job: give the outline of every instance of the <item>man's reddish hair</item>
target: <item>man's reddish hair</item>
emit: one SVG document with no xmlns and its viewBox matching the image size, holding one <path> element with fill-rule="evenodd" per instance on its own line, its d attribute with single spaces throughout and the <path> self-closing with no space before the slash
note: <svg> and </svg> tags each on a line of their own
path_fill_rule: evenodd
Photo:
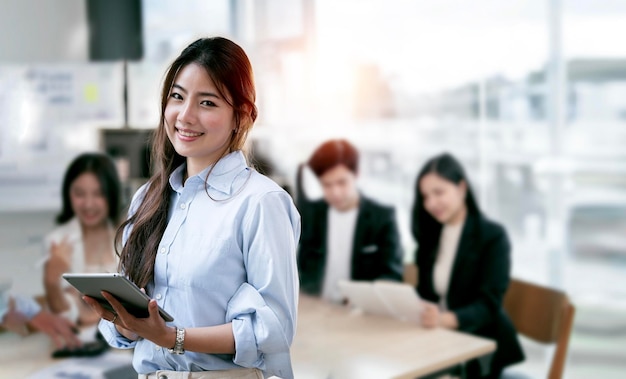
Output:
<svg viewBox="0 0 626 379">
<path fill-rule="evenodd" d="M 358 172 L 358 166 L 359 154 L 357 150 L 354 146 L 344 139 L 334 139 L 325 142 L 316 149 L 309 160 L 308 165 L 318 178 L 331 169 L 339 165 L 344 165 L 356 175 Z"/>
</svg>

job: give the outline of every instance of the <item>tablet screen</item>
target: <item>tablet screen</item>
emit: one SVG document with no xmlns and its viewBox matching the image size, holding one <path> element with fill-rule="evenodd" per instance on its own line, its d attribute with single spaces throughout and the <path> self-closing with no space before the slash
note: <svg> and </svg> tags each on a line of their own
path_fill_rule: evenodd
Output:
<svg viewBox="0 0 626 379">
<path fill-rule="evenodd" d="M 148 305 L 150 297 L 140 290 L 135 284 L 125 277 L 117 273 L 65 273 L 62 277 L 71 284 L 80 292 L 99 301 L 104 308 L 113 311 L 107 300 L 102 296 L 101 292 L 106 291 L 115 297 L 124 307 L 127 311 L 137 317 L 144 318 L 149 316 Z M 173 321 L 173 317 L 159 307 L 159 312 L 162 318 L 166 321 Z"/>
</svg>

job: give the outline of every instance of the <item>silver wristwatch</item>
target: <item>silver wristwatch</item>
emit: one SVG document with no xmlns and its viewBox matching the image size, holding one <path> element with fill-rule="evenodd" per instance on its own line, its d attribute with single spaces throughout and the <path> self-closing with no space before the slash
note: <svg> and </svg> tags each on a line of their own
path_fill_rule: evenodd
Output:
<svg viewBox="0 0 626 379">
<path fill-rule="evenodd" d="M 175 344 L 173 348 L 169 349 L 168 348 L 169 353 L 176 354 L 184 354 L 185 352 L 184 347 L 185 329 L 183 328 L 176 327 L 176 333 Z"/>
</svg>

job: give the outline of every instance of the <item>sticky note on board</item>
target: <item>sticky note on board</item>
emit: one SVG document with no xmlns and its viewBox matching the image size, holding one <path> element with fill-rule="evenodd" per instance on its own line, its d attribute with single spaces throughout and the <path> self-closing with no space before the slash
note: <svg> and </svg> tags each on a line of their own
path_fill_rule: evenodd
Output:
<svg viewBox="0 0 626 379">
<path fill-rule="evenodd" d="M 88 103 L 96 103 L 98 100 L 99 95 L 98 86 L 92 83 L 90 84 L 85 85 L 84 90 L 84 100 Z"/>
</svg>

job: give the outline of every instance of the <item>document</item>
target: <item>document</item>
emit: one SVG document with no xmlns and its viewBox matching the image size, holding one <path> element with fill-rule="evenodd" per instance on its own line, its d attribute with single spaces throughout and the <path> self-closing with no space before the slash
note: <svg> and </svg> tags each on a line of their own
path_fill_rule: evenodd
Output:
<svg viewBox="0 0 626 379">
<path fill-rule="evenodd" d="M 92 357 L 70 358 L 62 360 L 57 363 L 42 369 L 28 376 L 27 379 L 73 378 L 82 379 L 115 379 L 138 378 L 136 373 L 132 368 L 132 354 L 121 353 L 111 351 L 97 357 Z"/>
<path fill-rule="evenodd" d="M 365 313 L 392 317 L 403 321 L 420 324 L 420 316 L 422 309 L 422 301 L 413 286 L 406 283 L 387 281 L 383 280 L 371 281 L 347 281 L 345 280 L 338 283 L 341 292 L 351 306 L 361 310 Z"/>
</svg>

